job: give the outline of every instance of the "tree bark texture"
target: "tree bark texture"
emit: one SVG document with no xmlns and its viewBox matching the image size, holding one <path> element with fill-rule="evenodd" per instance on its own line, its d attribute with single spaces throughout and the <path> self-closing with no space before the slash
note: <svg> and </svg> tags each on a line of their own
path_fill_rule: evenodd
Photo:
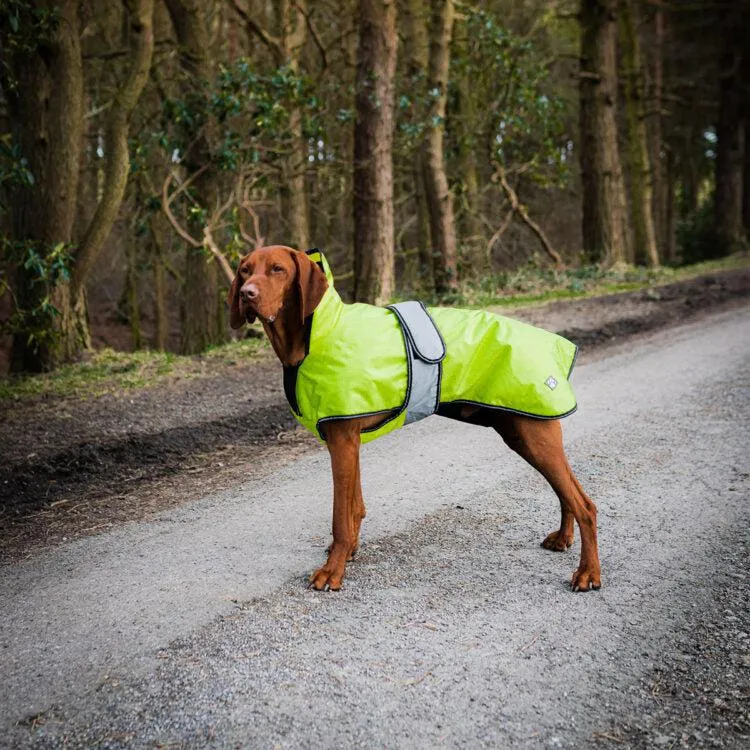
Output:
<svg viewBox="0 0 750 750">
<path fill-rule="evenodd" d="M 449 188 L 445 166 L 444 139 L 450 53 L 450 48 L 454 19 L 454 9 L 453 0 L 431 0 L 430 47 L 429 61 L 428 92 L 431 102 L 427 118 L 427 130 L 423 146 L 423 161 L 425 172 L 425 186 L 430 218 L 431 236 L 433 255 L 436 261 L 435 274 L 436 287 L 438 291 L 455 290 L 458 286 L 458 267 L 453 198 Z"/>
<path fill-rule="evenodd" d="M 414 93 L 416 117 L 421 117 L 423 112 L 422 101 L 427 94 L 426 83 L 429 60 L 429 46 L 427 16 L 424 0 L 401 0 L 399 8 L 399 17 L 404 30 L 404 53 L 406 64 L 406 73 Z M 425 188 L 425 176 L 424 149 L 418 148 L 412 151 L 414 195 L 417 237 L 417 245 L 419 256 L 419 271 L 423 289 L 429 293 L 435 290 L 434 263 L 430 234 Z"/>
<path fill-rule="evenodd" d="M 666 167 L 665 171 L 666 175 L 665 193 L 664 234 L 665 242 L 663 254 L 663 259 L 665 263 L 672 262 L 675 258 L 677 253 L 676 246 L 675 211 L 677 198 L 676 194 L 677 174 L 674 150 L 669 147 L 666 154 Z"/>
<path fill-rule="evenodd" d="M 740 87 L 736 70 L 738 66 L 736 56 L 728 56 L 723 57 L 719 88 L 719 117 L 717 131 L 717 150 L 715 174 L 715 222 L 717 237 L 728 253 L 740 248 L 743 234 L 742 221 L 743 156 L 744 146 L 744 124 L 740 112 L 741 100 Z"/>
<path fill-rule="evenodd" d="M 649 147 L 644 99 L 645 93 L 643 64 L 638 36 L 638 19 L 633 0 L 621 0 L 620 21 L 625 81 L 625 103 L 632 221 L 634 245 L 633 260 L 638 264 L 644 264 L 654 267 L 660 265 L 653 214 L 653 177 Z"/>
<path fill-rule="evenodd" d="M 397 44 L 395 0 L 359 0 L 359 41 L 355 101 L 356 117 L 354 137 L 354 173 L 353 194 L 355 263 L 355 299 L 376 304 L 387 303 L 394 291 L 394 228 L 392 151 L 394 122 L 394 84 Z"/>
<path fill-rule="evenodd" d="M 130 165 L 128 146 L 129 122 L 149 75 L 154 44 L 153 25 L 153 0 L 131 0 L 127 3 L 129 12 L 129 31 L 131 50 L 131 61 L 126 80 L 116 94 L 110 108 L 105 137 L 105 157 L 104 184 L 101 199 L 77 253 L 72 282 L 72 291 L 75 298 L 79 295 L 95 260 L 109 235 L 120 208 L 127 184 Z"/>
<path fill-rule="evenodd" d="M 138 250 L 134 233 L 132 232 L 124 239 L 125 271 L 125 281 L 122 295 L 119 306 L 121 314 L 127 319 L 131 334 L 131 342 L 134 350 L 140 350 L 143 346 L 139 293 Z"/>
<path fill-rule="evenodd" d="M 715 169 L 715 193 L 714 214 L 716 235 L 725 252 L 734 252 L 742 247 L 744 233 L 742 219 L 745 131 L 742 74 L 747 65 L 742 56 L 750 54 L 743 44 L 748 33 L 743 29 L 743 15 L 737 6 L 734 11 L 727 14 L 719 61 L 719 111 L 717 129 L 717 145 Z"/>
<path fill-rule="evenodd" d="M 464 255 L 470 251 L 469 262 L 475 270 L 480 270 L 489 257 L 486 251 L 485 232 L 479 217 L 481 212 L 480 182 L 476 149 L 476 139 L 473 130 L 473 126 L 477 118 L 477 97 L 472 94 L 472 79 L 466 72 L 462 72 L 455 80 L 457 92 L 457 132 L 455 137 L 457 144 L 457 163 L 459 178 L 457 220 L 458 225 L 457 232 L 461 238 Z M 459 56 L 468 54 L 468 37 L 466 28 L 460 25 L 455 25 L 452 47 L 454 54 Z M 490 274 L 492 270 L 491 259 L 485 270 Z"/>
<path fill-rule="evenodd" d="M 292 148 L 282 161 L 279 191 L 281 200 L 281 212 L 288 236 L 281 238 L 285 243 L 304 250 L 311 246 L 308 191 L 306 179 L 308 159 L 308 145 L 302 131 L 303 115 L 300 104 L 290 105 L 290 116 L 289 127 L 292 138 Z M 275 28 L 273 34 L 258 23 L 252 13 L 245 10 L 238 0 L 234 0 L 234 6 L 247 25 L 249 33 L 259 39 L 269 51 L 276 66 L 289 66 L 296 75 L 300 69 L 300 58 L 307 36 L 307 23 L 305 17 L 307 3 L 303 0 L 292 3 L 288 0 L 273 0 L 272 13 Z"/>
<path fill-rule="evenodd" d="M 308 192 L 306 180 L 306 173 L 308 161 L 308 145 L 302 129 L 302 108 L 298 105 L 291 108 L 289 125 L 292 138 L 292 148 L 282 165 L 281 197 L 283 218 L 288 222 L 289 244 L 302 249 L 311 247 Z M 300 68 L 300 57 L 306 38 L 307 27 L 304 15 L 306 4 L 303 0 L 298 0 L 291 8 L 288 0 L 281 0 L 279 11 L 281 23 L 280 33 L 281 49 L 284 59 L 280 64 L 288 64 L 297 75 Z"/>
<path fill-rule="evenodd" d="M 582 229 L 584 252 L 589 259 L 611 265 L 628 262 L 629 257 L 626 227 L 627 205 L 619 151 L 616 118 L 617 86 L 616 59 L 617 34 L 616 13 L 616 0 L 582 0 L 580 12 L 581 38 L 580 85 L 580 160 L 582 181 L 583 215 Z"/>
<path fill-rule="evenodd" d="M 150 223 L 153 246 L 152 254 L 153 272 L 153 312 L 155 323 L 155 327 L 153 343 L 154 348 L 159 351 L 165 351 L 167 346 L 169 318 L 167 312 L 167 295 L 165 257 L 164 235 L 162 231 L 163 216 L 157 213 L 152 216 Z"/>
<path fill-rule="evenodd" d="M 76 208 L 82 136 L 84 87 L 76 1 L 49 0 L 35 4 L 40 8 L 58 6 L 60 22 L 53 34 L 35 53 L 19 55 L 13 62 L 18 81 L 18 95 L 8 96 L 12 137 L 26 159 L 34 180 L 33 185 L 18 188 L 10 195 L 11 235 L 16 242 L 32 242 L 43 258 L 59 243 L 71 244 Z M 74 311 L 67 282 L 61 282 L 56 289 L 45 288 L 29 270 L 18 268 L 16 280 L 17 303 L 21 310 L 35 309 L 47 294 L 61 314 L 55 321 L 52 336 L 40 341 L 30 340 L 27 330 L 14 334 L 11 364 L 13 370 L 35 372 L 51 369 L 70 355 L 77 353 L 86 342 L 86 335 L 73 342 L 67 336 L 80 327 L 72 321 Z M 81 322 L 85 330 L 85 316 Z"/>
<path fill-rule="evenodd" d="M 664 91 L 664 52 L 667 33 L 665 21 L 665 14 L 662 8 L 656 8 L 654 15 L 654 34 L 652 94 L 648 122 L 653 191 L 653 212 L 657 246 L 666 260 L 665 249 L 668 244 L 665 221 L 666 202 L 671 199 L 667 196 L 663 168 L 662 115 Z"/>
<path fill-rule="evenodd" d="M 215 262 L 207 254 L 204 248 L 188 246 L 186 250 L 185 279 L 182 295 L 182 327 L 180 349 L 184 354 L 196 354 L 227 339 L 223 308 L 220 302 L 218 275 Z M 214 68 L 208 24 L 209 3 L 198 0 L 166 0 L 180 47 L 180 58 L 185 77 L 185 85 L 203 86 L 213 77 Z M 183 161 L 189 175 L 193 174 L 212 161 L 210 142 L 213 123 L 209 122 L 196 135 Z M 209 166 L 194 182 L 195 193 L 208 214 L 218 203 L 219 192 L 218 175 Z M 203 226 L 194 223 L 191 229 L 194 236 L 203 236 Z"/>
</svg>

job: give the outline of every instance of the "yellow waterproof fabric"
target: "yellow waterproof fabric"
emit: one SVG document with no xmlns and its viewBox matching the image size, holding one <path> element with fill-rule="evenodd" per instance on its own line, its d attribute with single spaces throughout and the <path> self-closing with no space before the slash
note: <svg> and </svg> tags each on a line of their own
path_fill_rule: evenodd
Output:
<svg viewBox="0 0 750 750">
<path fill-rule="evenodd" d="M 330 285 L 312 317 L 308 354 L 297 369 L 295 392 L 298 411 L 294 414 L 302 424 L 320 439 L 321 420 L 367 415 L 399 409 L 398 415 L 369 433 L 362 433 L 362 442 L 368 442 L 402 426 L 406 416 L 403 410 L 407 397 L 408 371 L 404 338 L 396 315 L 387 309 L 364 304 L 344 304 L 333 286 L 329 266 L 321 256 Z M 576 357 L 576 345 L 560 336 L 489 312 L 434 307 L 428 309 L 446 344 L 446 356 L 442 363 L 440 404 L 472 403 L 544 418 L 562 418 L 576 409 L 576 402 L 568 377 Z"/>
</svg>

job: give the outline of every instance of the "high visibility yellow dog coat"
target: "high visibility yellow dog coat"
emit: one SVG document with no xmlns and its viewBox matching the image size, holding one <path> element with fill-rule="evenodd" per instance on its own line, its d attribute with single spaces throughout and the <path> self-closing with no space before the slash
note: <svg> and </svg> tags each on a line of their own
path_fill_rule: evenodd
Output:
<svg viewBox="0 0 750 750">
<path fill-rule="evenodd" d="M 577 355 L 577 345 L 555 334 L 487 311 L 432 307 L 426 310 L 419 302 L 408 302 L 383 308 L 365 304 L 344 304 L 334 287 L 330 268 L 321 251 L 313 250 L 307 254 L 324 269 L 330 285 L 309 321 L 308 354 L 298 366 L 284 368 L 285 394 L 298 421 L 322 440 L 326 421 L 394 411 L 394 415 L 361 436 L 362 442 L 368 442 L 407 424 L 435 413 L 459 419 L 462 405 L 484 406 L 475 422 L 488 424 L 485 410 L 501 410 L 543 419 L 562 418 L 576 410 L 576 401 L 568 379 Z"/>
</svg>

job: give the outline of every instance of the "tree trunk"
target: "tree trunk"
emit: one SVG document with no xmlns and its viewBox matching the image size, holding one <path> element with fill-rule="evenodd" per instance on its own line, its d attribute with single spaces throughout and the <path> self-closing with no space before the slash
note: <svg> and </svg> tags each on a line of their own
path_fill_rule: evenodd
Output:
<svg viewBox="0 0 750 750">
<path fill-rule="evenodd" d="M 282 219 L 288 236 L 283 238 L 286 243 L 298 248 L 305 249 L 311 247 L 308 192 L 306 173 L 308 161 L 308 145 L 302 129 L 303 118 L 301 105 L 290 104 L 290 119 L 289 126 L 292 137 L 292 150 L 282 161 L 279 192 L 281 200 Z M 234 7 L 245 22 L 249 33 L 259 39 L 271 53 L 275 64 L 279 67 L 288 65 L 295 74 L 299 73 L 301 53 L 307 37 L 307 23 L 305 17 L 307 6 L 306 0 L 274 0 L 270 15 L 274 21 L 274 34 L 269 33 L 256 19 L 252 12 L 248 12 L 235 0 Z"/>
<path fill-rule="evenodd" d="M 311 247 L 307 183 L 306 174 L 308 159 L 308 145 L 302 131 L 302 111 L 299 105 L 291 105 L 289 128 L 292 136 L 292 150 L 282 163 L 280 192 L 281 198 L 282 219 L 286 224 L 288 236 L 285 240 L 294 247 L 305 249 Z M 300 57 L 307 35 L 307 26 L 304 14 L 307 4 L 302 0 L 292 3 L 288 0 L 275 0 L 275 12 L 278 31 L 276 58 L 277 66 L 288 65 L 295 74 L 299 74 Z"/>
<path fill-rule="evenodd" d="M 181 312 L 182 324 L 180 350 L 186 354 L 195 354 L 227 339 L 223 310 L 219 303 L 219 280 L 215 262 L 208 258 L 204 248 L 197 248 L 189 246 L 186 250 L 185 276 Z M 204 86 L 212 79 L 214 68 L 208 29 L 209 4 L 196 0 L 166 0 L 181 50 L 181 63 L 189 85 Z M 193 174 L 211 162 L 210 140 L 213 127 L 209 122 L 193 141 L 184 158 L 184 163 L 189 174 Z M 218 201 L 218 174 L 208 167 L 194 182 L 195 194 L 200 197 L 202 205 L 210 212 Z M 203 237 L 203 223 L 194 222 L 191 227 L 193 236 Z"/>
<path fill-rule="evenodd" d="M 617 80 L 616 69 L 616 0 L 582 0 L 580 16 L 581 35 L 580 110 L 580 158 L 582 178 L 583 218 L 582 228 L 584 252 L 590 260 L 612 265 L 626 263 L 629 257 L 626 227 L 627 206 L 619 152 L 616 119 Z"/>
<path fill-rule="evenodd" d="M 9 92 L 8 101 L 13 142 L 18 145 L 34 178 L 33 185 L 19 187 L 9 194 L 12 239 L 17 243 L 29 245 L 44 259 L 60 243 L 71 244 L 76 207 L 83 122 L 83 101 L 84 87 L 76 0 L 50 0 L 39 5 L 43 7 L 59 7 L 60 22 L 50 38 L 34 52 L 16 56 L 13 67 L 18 80 L 17 96 Z M 21 266 L 17 270 L 15 287 L 19 312 L 26 314 L 25 329 L 13 335 L 12 370 L 37 372 L 54 368 L 70 354 L 76 354 L 88 341 L 85 314 L 71 302 L 69 285 L 63 281 L 52 287 L 41 282 L 34 272 Z M 35 319 L 28 317 L 30 311 L 39 309 L 46 296 L 60 313 L 53 318 Z"/>
<path fill-rule="evenodd" d="M 476 153 L 476 141 L 473 129 L 477 119 L 477 97 L 472 94 L 472 81 L 466 73 L 462 73 L 456 80 L 457 92 L 458 129 L 457 138 L 457 170 L 460 177 L 460 207 L 458 211 L 459 234 L 462 238 L 461 243 L 465 255 L 468 249 L 470 253 L 469 262 L 475 272 L 492 272 L 491 263 L 484 268 L 488 256 L 486 250 L 485 231 L 479 218 L 480 212 L 480 183 Z M 460 27 L 454 27 L 454 37 L 453 48 L 457 58 L 467 54 L 468 40 L 465 26 L 462 34 L 457 38 Z"/>
<path fill-rule="evenodd" d="M 673 149 L 669 148 L 666 155 L 666 191 L 664 221 L 664 233 L 665 243 L 663 257 L 664 263 L 669 263 L 675 260 L 676 256 L 675 206 L 676 202 L 676 186 L 677 178 L 675 161 L 675 157 Z"/>
<path fill-rule="evenodd" d="M 717 240 L 721 244 L 723 252 L 729 253 L 741 249 L 743 242 L 742 205 L 745 136 L 743 117 L 743 97 L 741 75 L 743 66 L 742 27 L 742 14 L 737 9 L 727 15 L 719 66 L 719 112 L 717 128 L 717 144 L 715 170 L 715 194 L 714 215 Z"/>
<path fill-rule="evenodd" d="M 740 249 L 742 241 L 742 203 L 744 124 L 740 116 L 740 94 L 735 75 L 729 75 L 724 72 L 720 80 L 720 92 L 717 152 L 715 178 L 716 187 L 715 198 L 715 225 L 718 239 L 727 253 Z M 725 60 L 725 65 L 731 64 L 729 60 Z"/>
<path fill-rule="evenodd" d="M 394 291 L 394 225 L 392 148 L 393 138 L 394 80 L 398 37 L 396 31 L 396 9 L 394 0 L 359 0 L 359 42 L 355 99 L 356 117 L 354 137 L 354 193 L 353 197 L 355 264 L 355 299 L 377 304 L 387 303 Z"/>
<path fill-rule="evenodd" d="M 126 277 L 121 302 L 121 307 L 130 327 L 131 335 L 131 342 L 134 350 L 140 350 L 143 346 L 139 294 L 139 277 L 137 263 L 137 249 L 135 243 L 135 237 L 131 235 L 124 242 L 126 266 Z"/>
<path fill-rule="evenodd" d="M 450 46 L 454 17 L 453 0 L 431 0 L 432 8 L 430 31 L 430 50 L 428 90 L 431 101 L 427 119 L 427 131 L 423 146 L 426 194 L 430 217 L 431 237 L 433 252 L 436 261 L 435 276 L 437 291 L 455 290 L 458 286 L 457 252 L 453 200 L 446 175 L 443 143 L 444 137 L 450 55 Z"/>
<path fill-rule="evenodd" d="M 283 160 L 281 174 L 281 196 L 282 218 L 286 223 L 288 235 L 285 239 L 285 243 L 299 249 L 309 249 L 311 245 L 307 195 L 306 172 L 308 153 L 308 146 L 302 131 L 302 115 L 297 107 L 290 112 L 290 130 L 292 137 L 292 152 Z"/>
<path fill-rule="evenodd" d="M 72 280 L 72 291 L 75 298 L 80 294 L 95 259 L 99 255 L 117 217 L 126 188 L 130 167 L 128 145 L 129 121 L 149 76 L 154 43 L 153 30 L 153 0 L 131 0 L 130 5 L 130 36 L 132 47 L 130 67 L 126 80 L 116 94 L 109 113 L 104 144 L 105 154 L 104 184 L 101 198 L 87 231 L 76 255 L 76 262 Z"/>
<path fill-rule="evenodd" d="M 402 0 L 400 7 L 400 16 L 404 30 L 405 42 L 406 74 L 412 88 L 415 112 L 418 119 L 423 113 L 422 100 L 426 95 L 426 79 L 429 62 L 429 49 L 425 8 L 423 0 Z M 419 273 L 423 290 L 429 294 L 435 290 L 434 263 L 430 237 L 425 188 L 425 166 L 423 149 L 417 148 L 411 152 L 417 237 L 417 245 L 419 256 Z"/>
<path fill-rule="evenodd" d="M 631 210 L 634 241 L 634 262 L 655 267 L 660 265 L 653 216 L 653 195 L 652 176 L 644 99 L 644 74 L 638 35 L 638 23 L 637 12 L 632 0 L 621 0 L 621 17 L 623 64 L 626 80 L 625 90 L 626 98 L 625 102 L 630 176 Z"/>
<path fill-rule="evenodd" d="M 653 79 L 649 138 L 652 175 L 653 195 L 653 213 L 657 247 L 661 249 L 664 256 L 669 242 L 665 227 L 666 202 L 669 198 L 667 192 L 663 173 L 662 112 L 663 105 L 664 53 L 666 33 L 665 26 L 665 12 L 660 8 L 655 8 L 654 23 L 655 44 L 653 54 Z"/>
</svg>

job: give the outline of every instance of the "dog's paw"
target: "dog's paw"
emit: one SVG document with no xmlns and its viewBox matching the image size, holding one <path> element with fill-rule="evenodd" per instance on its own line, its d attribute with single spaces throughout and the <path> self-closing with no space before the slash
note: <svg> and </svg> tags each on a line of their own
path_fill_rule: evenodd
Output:
<svg viewBox="0 0 750 750">
<path fill-rule="evenodd" d="M 342 585 L 344 571 L 331 570 L 327 564 L 314 572 L 310 577 L 308 583 L 308 587 L 319 591 L 326 590 L 340 590 Z"/>
<path fill-rule="evenodd" d="M 558 530 L 549 534 L 540 545 L 545 549 L 553 551 L 565 551 L 573 544 L 574 538 L 573 534 L 568 534 L 560 530 Z"/>
<path fill-rule="evenodd" d="M 591 570 L 582 568 L 578 568 L 573 575 L 571 582 L 571 589 L 575 592 L 583 592 L 593 590 L 597 590 L 601 588 L 601 576 L 599 570 Z"/>
<path fill-rule="evenodd" d="M 318 590 L 339 590 L 341 587 L 350 550 L 347 545 L 335 543 L 331 546 L 326 564 L 319 568 L 310 576 L 309 583 L 309 587 Z"/>
</svg>

